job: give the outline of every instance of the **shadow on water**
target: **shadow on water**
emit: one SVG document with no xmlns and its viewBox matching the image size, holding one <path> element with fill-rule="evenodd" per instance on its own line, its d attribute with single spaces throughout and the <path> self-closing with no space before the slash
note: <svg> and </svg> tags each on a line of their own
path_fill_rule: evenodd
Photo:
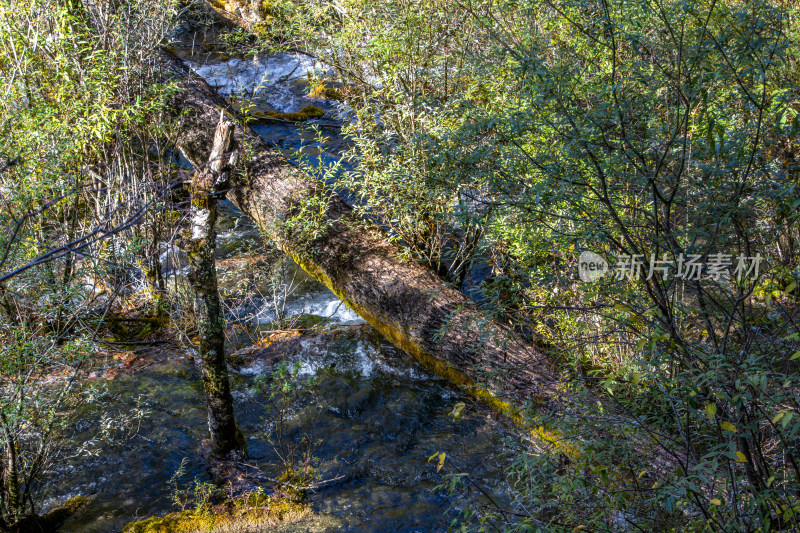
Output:
<svg viewBox="0 0 800 533">
<path fill-rule="evenodd" d="M 495 455 L 505 431 L 484 409 L 471 407 L 463 418 L 455 423 L 449 414 L 457 401 L 469 401 L 463 394 L 428 374 L 405 355 L 380 339 L 370 327 L 341 329 L 301 339 L 284 357 L 301 363 L 301 379 L 319 378 L 313 395 L 290 407 L 286 435 L 287 442 L 296 444 L 307 431 L 322 444 L 314 451 L 319 460 L 319 480 L 333 480 L 310 494 L 309 501 L 314 512 L 338 518 L 344 531 L 441 531 L 455 515 L 445 493 L 432 489 L 443 480 L 428 457 L 437 452 L 447 453 L 446 472 L 466 472 L 490 490 L 503 494 L 502 461 Z M 95 496 L 90 513 L 83 520 L 69 524 L 63 531 L 112 531 L 134 517 L 173 511 L 171 477 L 186 457 L 190 468 L 182 481 L 211 479 L 198 458 L 198 445 L 206 435 L 206 421 L 199 372 L 193 363 L 185 359 L 155 364 L 134 374 L 109 381 L 106 407 L 123 412 L 143 406 L 148 412 L 132 437 L 117 445 L 105 447 L 99 455 L 61 466 L 52 478 L 52 492 L 56 500 L 79 494 Z M 279 458 L 266 436 L 274 436 L 275 422 L 268 419 L 269 401 L 254 383 L 259 376 L 269 377 L 277 361 L 255 360 L 233 374 L 233 387 L 239 424 L 247 437 L 251 463 L 265 478 L 280 475 Z M 87 416 L 86 430 L 100 421 Z"/>
<path fill-rule="evenodd" d="M 190 360 L 173 358 L 169 361 L 156 363 L 131 375 L 121 376 L 98 385 L 105 390 L 97 410 L 85 414 L 78 420 L 73 440 L 76 445 L 85 445 L 105 421 L 102 414 L 107 413 L 123 417 L 133 417 L 139 409 L 147 414 L 139 421 L 133 421 L 128 430 L 120 432 L 113 444 L 104 446 L 94 455 L 81 457 L 58 466 L 49 479 L 50 505 L 76 495 L 95 496 L 91 508 L 80 521 L 69 522 L 62 531 L 101 532 L 115 531 L 134 517 L 169 511 L 171 506 L 169 479 L 179 467 L 183 458 L 197 456 L 199 441 L 206 436 L 205 409 L 199 372 Z M 190 473 L 202 480 L 210 479 L 205 469 L 195 462 Z"/>
<path fill-rule="evenodd" d="M 306 431 L 322 441 L 315 453 L 321 460 L 319 476 L 323 480 L 337 480 L 321 487 L 310 498 L 313 509 L 319 513 L 334 515 L 342 521 L 342 529 L 354 531 L 443 531 L 454 515 L 448 512 L 451 503 L 442 492 L 432 490 L 443 479 L 428 458 L 438 452 L 445 452 L 450 459 L 446 471 L 468 472 L 495 490 L 502 491 L 500 471 L 502 462 L 495 455 L 504 432 L 485 410 L 472 408 L 467 416 L 456 422 L 449 415 L 455 403 L 469 400 L 446 383 L 428 374 L 409 357 L 381 339 L 371 327 L 336 329 L 329 333 L 301 339 L 282 355 L 283 359 L 299 363 L 301 378 L 315 377 L 319 380 L 312 395 L 308 395 L 290 409 L 292 414 L 287 434 L 290 441 L 297 442 Z M 274 432 L 274 425 L 263 419 L 265 399 L 252 386 L 253 376 L 268 376 L 276 363 L 257 359 L 240 369 L 235 379 L 239 402 L 238 417 L 249 438 L 251 461 L 268 475 L 278 475 L 277 455 L 264 436 Z"/>
</svg>

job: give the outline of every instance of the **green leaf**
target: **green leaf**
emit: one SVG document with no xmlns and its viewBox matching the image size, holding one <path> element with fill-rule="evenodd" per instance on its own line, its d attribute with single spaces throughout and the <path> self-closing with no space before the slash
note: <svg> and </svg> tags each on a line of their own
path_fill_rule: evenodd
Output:
<svg viewBox="0 0 800 533">
<path fill-rule="evenodd" d="M 794 360 L 800 358 L 800 351 L 795 352 L 790 358 L 790 360 Z"/>
<path fill-rule="evenodd" d="M 705 406 L 705 414 L 709 421 L 713 421 L 717 412 L 717 407 L 715 403 L 710 403 Z"/>
</svg>

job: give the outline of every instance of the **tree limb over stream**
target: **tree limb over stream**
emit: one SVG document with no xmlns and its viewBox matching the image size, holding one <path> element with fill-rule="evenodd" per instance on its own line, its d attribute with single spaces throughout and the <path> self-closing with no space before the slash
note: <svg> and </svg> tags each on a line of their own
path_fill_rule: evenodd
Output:
<svg viewBox="0 0 800 533">
<path fill-rule="evenodd" d="M 322 193 L 317 185 L 246 127 L 236 131 L 242 147 L 251 146 L 251 156 L 242 155 L 244 171 L 233 173 L 228 197 L 244 212 L 288 255 L 394 344 L 417 359 L 430 370 L 458 385 L 471 386 L 471 392 L 502 412 L 509 412 L 515 403 L 530 399 L 547 400 L 555 391 L 555 374 L 542 351 L 521 339 L 508 328 L 489 319 L 465 297 L 423 266 L 402 258 L 399 249 L 389 243 L 378 228 L 355 215 L 350 207 L 337 198 L 331 199 L 321 221 L 326 232 L 310 241 L 291 236 L 280 223 L 299 212 L 303 200 Z M 195 75 L 176 57 L 164 53 L 161 60 L 170 76 L 178 83 L 176 108 L 184 113 L 184 125 L 176 144 L 191 163 L 207 161 L 221 108 L 233 113 L 228 104 L 201 79 Z"/>
</svg>

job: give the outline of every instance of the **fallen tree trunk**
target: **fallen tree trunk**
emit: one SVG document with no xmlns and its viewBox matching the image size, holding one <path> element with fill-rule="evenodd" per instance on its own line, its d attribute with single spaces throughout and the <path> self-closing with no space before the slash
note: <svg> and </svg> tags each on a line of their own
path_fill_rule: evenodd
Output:
<svg viewBox="0 0 800 533">
<path fill-rule="evenodd" d="M 521 339 L 506 327 L 489 319 L 466 298 L 423 266 L 402 258 L 397 248 L 389 243 L 378 228 L 355 215 L 350 207 L 337 198 L 324 198 L 324 189 L 290 163 L 245 126 L 239 138 L 244 171 L 233 173 L 228 197 L 244 212 L 287 254 L 395 345 L 412 355 L 430 370 L 456 384 L 470 387 L 472 393 L 499 410 L 509 412 L 513 404 L 528 399 L 546 399 L 555 392 L 555 375 L 542 352 Z M 165 54 L 163 62 L 180 87 L 175 105 L 184 113 L 184 124 L 177 144 L 188 160 L 198 168 L 207 160 L 221 108 L 234 115 L 226 102 L 176 58 Z M 317 220 L 323 233 L 310 239 L 287 228 L 286 220 L 310 215 L 303 208 L 304 202 L 313 198 L 327 205 Z"/>
</svg>

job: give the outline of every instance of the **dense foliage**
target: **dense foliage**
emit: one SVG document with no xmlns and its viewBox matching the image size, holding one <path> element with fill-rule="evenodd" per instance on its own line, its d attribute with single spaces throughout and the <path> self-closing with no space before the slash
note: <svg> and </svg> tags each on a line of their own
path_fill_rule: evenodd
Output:
<svg viewBox="0 0 800 533">
<path fill-rule="evenodd" d="M 332 65 L 357 121 L 349 128 L 358 169 L 338 183 L 360 195 L 362 211 L 381 218 L 395 240 L 464 289 L 480 264 L 493 266 L 481 289 L 489 310 L 550 347 L 568 378 L 564 399 L 547 414 L 533 409 L 529 417 L 561 433 L 564 439 L 533 454 L 513 445 L 516 462 L 509 474 L 517 490 L 517 509 L 487 506 L 470 512 L 486 529 L 503 522 L 514 532 L 534 528 L 766 530 L 798 528 L 798 333 L 798 145 L 797 6 L 772 2 L 573 2 L 569 1 L 372 3 L 356 1 L 296 5 L 280 35 L 292 46 L 303 45 Z M 578 280 L 579 254 L 591 250 L 610 262 L 615 274 L 590 283 Z"/>
<path fill-rule="evenodd" d="M 166 192 L 171 170 L 163 155 L 171 122 L 162 110 L 170 90 L 159 83 L 152 64 L 152 53 L 171 29 L 176 13 L 173 1 L 129 1 L 85 4 L 77 0 L 0 1 L 0 195 L 0 272 L 0 392 L 0 529 L 11 525 L 23 514 L 39 510 L 42 473 L 64 457 L 62 443 L 76 408 L 97 396 L 97 390 L 85 389 L 82 377 L 90 369 L 100 322 L 121 292 L 137 290 L 138 263 L 152 278 L 157 291 L 159 267 L 147 263 L 158 259 L 157 251 L 165 225 L 163 211 L 153 209 Z"/>
<path fill-rule="evenodd" d="M 252 14 L 257 24 L 217 35 L 227 52 L 262 51 L 266 36 L 287 49 L 302 49 L 330 65 L 334 73 L 311 84 L 316 94 L 341 99 L 353 170 L 340 175 L 336 186 L 358 197 L 357 210 L 381 225 L 405 253 L 477 299 L 486 312 L 546 348 L 563 376 L 559 399 L 523 410 L 530 427 L 547 428 L 526 439 L 508 440 L 510 501 L 494 502 L 466 472 L 449 471 L 440 488 L 478 494 L 453 528 L 516 531 L 763 531 L 800 529 L 800 422 L 797 373 L 800 362 L 800 222 L 798 5 L 781 0 L 626 1 L 520 0 L 276 1 L 211 1 L 212 6 Z M 36 507 L 39 475 L 60 457 L 59 440 L 85 395 L 81 386 L 98 330 L 120 294 L 146 293 L 153 317 L 162 319 L 168 303 L 160 251 L 180 222 L 166 197 L 184 177 L 169 161 L 175 122 L 166 108 L 171 89 L 160 82 L 152 58 L 174 24 L 180 6 L 171 1 L 0 0 L 0 196 L 0 530 Z M 286 485 L 314 474 L 313 441 L 288 449 L 279 438 L 274 445 L 287 469 Z M 316 198 L 292 229 L 319 238 L 326 200 Z M 279 366 L 272 395 L 282 422 L 296 372 Z M 585 275 L 590 260 L 604 268 L 605 276 Z M 216 12 L 203 2 L 202 16 Z M 443 453 L 438 468 L 450 469 Z"/>
</svg>

